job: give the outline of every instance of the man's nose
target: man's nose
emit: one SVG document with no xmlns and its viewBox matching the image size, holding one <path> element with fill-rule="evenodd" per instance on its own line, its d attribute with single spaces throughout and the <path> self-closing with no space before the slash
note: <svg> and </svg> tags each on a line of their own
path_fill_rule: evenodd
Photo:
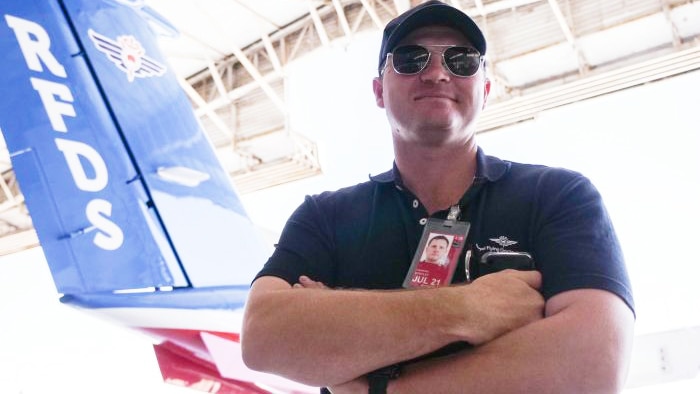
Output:
<svg viewBox="0 0 700 394">
<path fill-rule="evenodd" d="M 422 81 L 427 82 L 431 82 L 435 83 L 440 82 L 446 82 L 450 80 L 451 76 L 450 72 L 446 69 L 442 63 L 442 56 L 439 54 L 431 54 L 429 61 L 424 70 L 423 69 L 420 76 Z"/>
</svg>

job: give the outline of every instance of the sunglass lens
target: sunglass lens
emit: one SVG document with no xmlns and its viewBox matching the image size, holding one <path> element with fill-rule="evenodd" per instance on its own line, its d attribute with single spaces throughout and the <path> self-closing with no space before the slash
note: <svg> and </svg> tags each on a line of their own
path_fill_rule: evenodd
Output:
<svg viewBox="0 0 700 394">
<path fill-rule="evenodd" d="M 421 71 L 426 65 L 428 61 L 430 53 L 427 49 L 416 45 L 411 45 L 407 46 L 402 46 L 395 49 L 392 53 L 392 58 L 394 69 L 401 74 L 415 74 Z"/>
<path fill-rule="evenodd" d="M 452 47 L 445 50 L 443 57 L 444 57 L 445 64 L 450 71 L 456 75 L 465 77 L 474 75 L 480 67 L 481 59 L 479 52 L 471 48 L 463 47 Z"/>
</svg>

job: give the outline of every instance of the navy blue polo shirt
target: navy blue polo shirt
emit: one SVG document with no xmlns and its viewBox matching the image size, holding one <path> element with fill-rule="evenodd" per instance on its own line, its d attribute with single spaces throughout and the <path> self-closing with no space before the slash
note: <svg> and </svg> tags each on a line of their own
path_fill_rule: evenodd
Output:
<svg viewBox="0 0 700 394">
<path fill-rule="evenodd" d="M 606 290 L 620 296 L 634 312 L 631 289 L 619 243 L 599 193 L 587 178 L 578 173 L 564 169 L 510 162 L 486 155 L 479 149 L 477 155 L 477 170 L 474 182 L 459 202 L 462 212 L 460 219 L 472 223 L 463 254 L 471 250 L 471 267 L 487 251 L 522 251 L 530 253 L 543 277 L 542 293 L 547 298 L 568 290 L 587 288 Z M 335 191 L 307 197 L 289 219 L 273 254 L 257 276 L 277 276 L 293 285 L 301 274 L 334 288 L 393 289 L 401 287 L 421 237 L 428 212 L 412 192 L 403 186 L 398 170 L 395 166 L 391 171 L 374 176 L 367 182 Z M 464 254 L 457 269 L 453 283 L 465 282 Z M 434 213 L 431 217 L 446 218 L 446 210 Z"/>
</svg>

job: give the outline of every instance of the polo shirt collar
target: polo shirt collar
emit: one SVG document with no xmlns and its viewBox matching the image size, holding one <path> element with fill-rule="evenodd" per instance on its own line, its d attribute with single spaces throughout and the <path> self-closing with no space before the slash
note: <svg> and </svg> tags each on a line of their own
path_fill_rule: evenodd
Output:
<svg viewBox="0 0 700 394">
<path fill-rule="evenodd" d="M 477 169 L 475 179 L 476 177 L 477 182 L 482 181 L 496 182 L 508 172 L 511 163 L 502 160 L 496 157 L 484 154 L 482 149 L 478 146 L 477 151 Z M 395 162 L 394 162 L 392 170 L 376 175 L 369 177 L 371 181 L 379 183 L 395 183 L 399 188 L 403 185 L 400 174 Z"/>
</svg>

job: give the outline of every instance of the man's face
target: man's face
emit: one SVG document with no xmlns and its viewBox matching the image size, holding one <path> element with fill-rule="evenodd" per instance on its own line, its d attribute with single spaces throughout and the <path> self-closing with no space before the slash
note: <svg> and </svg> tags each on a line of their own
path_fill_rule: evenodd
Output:
<svg viewBox="0 0 700 394">
<path fill-rule="evenodd" d="M 437 239 L 434 239 L 430 241 L 426 249 L 426 257 L 427 261 L 435 263 L 440 263 L 443 258 L 447 252 L 448 242 L 441 238 Z"/>
<path fill-rule="evenodd" d="M 391 125 L 395 142 L 415 142 L 428 146 L 437 146 L 454 143 L 466 144 L 473 135 L 476 118 L 483 108 L 491 84 L 484 75 L 483 66 L 473 77 L 456 77 L 442 65 L 441 50 L 433 47 L 431 53 L 429 64 L 419 74 L 409 75 L 397 74 L 389 63 L 386 68 L 382 78 L 375 79 L 374 84 L 375 98 L 379 107 L 385 108 Z M 443 26 L 430 26 L 417 29 L 405 37 L 398 45 L 442 45 L 473 46 L 459 31 Z M 386 62 L 391 63 L 391 56 Z"/>
</svg>

